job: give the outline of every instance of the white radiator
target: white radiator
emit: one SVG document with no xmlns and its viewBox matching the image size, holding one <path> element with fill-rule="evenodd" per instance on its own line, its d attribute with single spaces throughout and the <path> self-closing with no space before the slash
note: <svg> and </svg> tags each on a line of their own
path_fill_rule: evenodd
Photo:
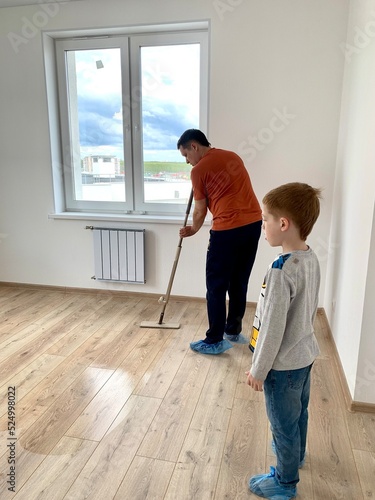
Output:
<svg viewBox="0 0 375 500">
<path fill-rule="evenodd" d="M 113 228 L 106 228 L 87 226 L 86 229 L 93 229 L 94 257 L 95 276 L 93 278 L 99 280 L 127 282 L 128 283 L 145 283 L 145 255 L 144 250 L 145 234 L 145 230 L 140 230 Z"/>
</svg>

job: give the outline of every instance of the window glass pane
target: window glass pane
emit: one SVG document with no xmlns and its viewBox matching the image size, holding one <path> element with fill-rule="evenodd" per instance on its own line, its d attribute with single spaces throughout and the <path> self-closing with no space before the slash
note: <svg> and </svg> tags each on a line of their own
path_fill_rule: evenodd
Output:
<svg viewBox="0 0 375 500">
<path fill-rule="evenodd" d="M 124 152 L 122 106 L 121 65 L 119 48 L 96 50 L 77 50 L 67 52 L 68 74 L 68 92 L 73 171 L 73 187 L 75 200 L 125 202 Z"/>
<path fill-rule="evenodd" d="M 176 147 L 177 140 L 185 129 L 199 127 L 200 71 L 200 47 L 199 43 L 189 44 L 141 47 L 142 117 L 142 129 L 144 189 L 144 202 L 161 203 L 186 203 L 191 190 L 190 175 L 191 166 L 187 164 Z"/>
</svg>

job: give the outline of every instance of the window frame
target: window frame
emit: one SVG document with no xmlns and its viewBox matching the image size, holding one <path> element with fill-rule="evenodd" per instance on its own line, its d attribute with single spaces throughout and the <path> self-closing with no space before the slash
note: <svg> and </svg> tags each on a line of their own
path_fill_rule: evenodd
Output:
<svg viewBox="0 0 375 500">
<path fill-rule="evenodd" d="M 65 198 L 62 202 L 64 212 L 74 212 L 122 215 L 134 215 L 145 214 L 153 216 L 177 215 L 181 213 L 182 203 L 153 203 L 144 201 L 144 180 L 142 151 L 142 131 L 140 127 L 142 116 L 141 105 L 131 98 L 131 89 L 141 89 L 141 63 L 139 55 L 142 46 L 176 45 L 200 43 L 200 69 L 199 128 L 207 132 L 208 112 L 209 39 L 208 22 L 200 21 L 194 27 L 190 22 L 188 28 L 183 22 L 172 30 L 165 25 L 144 28 L 140 27 L 111 33 L 109 29 L 105 36 L 102 31 L 98 36 L 91 31 L 90 36 L 75 36 L 69 33 L 64 36 L 48 33 L 47 36 L 53 38 L 57 80 L 57 98 L 59 106 L 61 148 L 59 154 L 63 166 L 56 181 L 56 173 L 53 168 L 54 185 L 62 183 Z M 70 133 L 70 122 L 68 100 L 68 84 L 65 67 L 66 61 L 65 50 L 102 49 L 120 47 L 122 52 L 122 95 L 130 97 L 130 105 L 123 115 L 124 156 L 126 179 L 126 202 L 118 202 L 75 200 L 73 190 L 74 153 L 71 148 Z M 123 112 L 126 105 L 123 101 Z"/>
</svg>

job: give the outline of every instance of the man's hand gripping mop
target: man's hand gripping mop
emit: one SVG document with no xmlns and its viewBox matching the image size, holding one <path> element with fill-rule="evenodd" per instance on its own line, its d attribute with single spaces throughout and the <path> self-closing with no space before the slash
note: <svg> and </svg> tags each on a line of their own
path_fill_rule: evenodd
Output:
<svg viewBox="0 0 375 500">
<path fill-rule="evenodd" d="M 163 307 L 158 322 L 145 321 L 141 322 L 140 327 L 149 328 L 157 328 L 178 329 L 181 325 L 178 323 L 163 323 L 164 316 L 166 307 L 168 303 L 177 266 L 182 246 L 183 238 L 180 238 L 176 253 L 168 286 L 167 291 L 165 297 L 161 296 L 158 301 Z M 187 223 L 193 199 L 193 190 L 191 190 L 190 196 L 186 210 L 186 212 L 183 227 L 187 226 Z"/>
</svg>

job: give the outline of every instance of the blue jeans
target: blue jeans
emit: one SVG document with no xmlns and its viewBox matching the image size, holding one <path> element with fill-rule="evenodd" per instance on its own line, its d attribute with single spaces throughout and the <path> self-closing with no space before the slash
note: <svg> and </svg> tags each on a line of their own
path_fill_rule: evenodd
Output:
<svg viewBox="0 0 375 500">
<path fill-rule="evenodd" d="M 256 256 L 261 231 L 262 221 L 257 222 L 229 230 L 217 231 L 211 230 L 206 262 L 206 283 L 207 291 L 206 296 L 209 327 L 205 337 L 209 344 L 222 341 L 224 332 L 231 335 L 240 334 L 242 327 L 242 321 L 246 308 L 247 289 L 250 275 Z M 226 309 L 226 297 L 227 291 L 229 298 L 228 315 Z"/>
<path fill-rule="evenodd" d="M 271 369 L 264 383 L 264 390 L 267 414 L 269 419 L 277 456 L 276 477 L 281 486 L 294 487 L 299 481 L 299 464 L 305 457 L 308 420 L 308 406 L 310 394 L 310 374 L 312 365 L 303 368 L 295 370 L 279 371 Z"/>
</svg>

